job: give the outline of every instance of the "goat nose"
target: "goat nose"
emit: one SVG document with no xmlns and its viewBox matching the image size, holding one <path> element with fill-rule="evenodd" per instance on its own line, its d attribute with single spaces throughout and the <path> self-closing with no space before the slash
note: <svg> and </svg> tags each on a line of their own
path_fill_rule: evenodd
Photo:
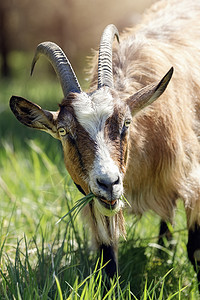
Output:
<svg viewBox="0 0 200 300">
<path fill-rule="evenodd" d="M 107 192 L 108 192 L 112 193 L 113 189 L 114 186 L 119 184 L 120 182 L 120 180 L 119 175 L 115 181 L 112 181 L 108 179 L 101 178 L 97 178 L 97 183 L 100 188 Z"/>
</svg>

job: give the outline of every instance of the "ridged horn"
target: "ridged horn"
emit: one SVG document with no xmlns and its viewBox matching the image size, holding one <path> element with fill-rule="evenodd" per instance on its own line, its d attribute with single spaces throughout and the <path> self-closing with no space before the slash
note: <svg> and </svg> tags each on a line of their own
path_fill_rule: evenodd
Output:
<svg viewBox="0 0 200 300">
<path fill-rule="evenodd" d="M 37 46 L 36 52 L 32 62 L 31 71 L 31 75 L 32 75 L 35 65 L 40 56 L 40 55 L 44 55 L 49 61 L 52 65 L 56 73 L 61 84 L 64 96 L 65 98 L 71 92 L 75 92 L 79 93 L 81 92 L 81 88 L 78 81 L 76 76 L 69 61 L 64 53 L 60 47 L 56 44 L 52 42 L 43 42 Z"/>
<path fill-rule="evenodd" d="M 113 87 L 113 80 L 112 61 L 112 44 L 114 40 L 115 35 L 119 43 L 119 34 L 117 28 L 112 23 L 105 28 L 101 38 L 99 50 L 98 71 L 98 89 L 102 87 L 103 86 Z"/>
</svg>

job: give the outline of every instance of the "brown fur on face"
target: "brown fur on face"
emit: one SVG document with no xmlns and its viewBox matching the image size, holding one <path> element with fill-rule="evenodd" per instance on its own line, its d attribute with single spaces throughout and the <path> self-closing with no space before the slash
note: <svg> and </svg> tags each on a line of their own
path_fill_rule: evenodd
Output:
<svg viewBox="0 0 200 300">
<path fill-rule="evenodd" d="M 128 145 L 128 141 L 129 129 L 125 124 L 125 123 L 127 119 L 131 119 L 131 115 L 130 112 L 127 107 L 121 107 L 121 105 L 116 105 L 113 114 L 107 121 L 105 125 L 105 138 L 109 144 L 110 146 L 111 156 L 113 159 L 117 164 L 120 170 L 121 170 L 124 174 L 127 161 Z M 128 113 L 125 111 L 128 110 Z"/>
<path fill-rule="evenodd" d="M 88 182 L 88 171 L 91 165 L 94 160 L 95 150 L 95 145 L 85 130 L 77 121 L 72 105 L 71 106 L 72 101 L 76 101 L 74 95 L 70 94 L 68 98 L 63 101 L 60 106 L 60 112 L 58 118 L 58 122 L 59 126 L 65 127 L 69 133 L 61 140 L 63 147 L 65 164 L 68 171 L 74 182 L 82 187 L 86 194 L 89 193 Z"/>
</svg>

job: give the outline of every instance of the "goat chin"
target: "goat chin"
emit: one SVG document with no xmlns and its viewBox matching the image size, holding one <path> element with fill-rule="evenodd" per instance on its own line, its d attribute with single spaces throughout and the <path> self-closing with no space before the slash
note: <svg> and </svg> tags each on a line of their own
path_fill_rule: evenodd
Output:
<svg viewBox="0 0 200 300">
<path fill-rule="evenodd" d="M 108 208 L 104 206 L 104 205 L 100 199 L 95 197 L 94 199 L 94 203 L 96 207 L 101 214 L 105 216 L 111 217 L 115 215 L 115 214 L 119 212 L 119 211 L 124 205 L 122 201 L 118 199 L 113 207 L 112 206 Z"/>
</svg>

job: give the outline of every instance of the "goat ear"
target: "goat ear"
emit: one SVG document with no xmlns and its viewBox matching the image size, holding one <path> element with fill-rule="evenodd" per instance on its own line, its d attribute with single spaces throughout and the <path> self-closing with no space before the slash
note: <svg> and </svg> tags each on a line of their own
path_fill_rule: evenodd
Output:
<svg viewBox="0 0 200 300">
<path fill-rule="evenodd" d="M 23 98 L 16 96 L 12 96 L 10 100 L 10 107 L 13 113 L 18 120 L 23 124 L 29 127 L 45 131 L 50 134 L 55 138 L 59 139 L 59 136 L 57 132 L 56 121 L 58 114 L 57 112 L 52 112 L 44 110 L 39 106 Z"/>
<path fill-rule="evenodd" d="M 173 72 L 173 66 L 161 80 L 159 83 L 149 85 L 143 88 L 133 95 L 126 100 L 131 110 L 133 115 L 140 111 L 141 110 L 145 107 L 151 104 L 162 95 L 162 94 L 165 90 L 172 76 Z"/>
</svg>

